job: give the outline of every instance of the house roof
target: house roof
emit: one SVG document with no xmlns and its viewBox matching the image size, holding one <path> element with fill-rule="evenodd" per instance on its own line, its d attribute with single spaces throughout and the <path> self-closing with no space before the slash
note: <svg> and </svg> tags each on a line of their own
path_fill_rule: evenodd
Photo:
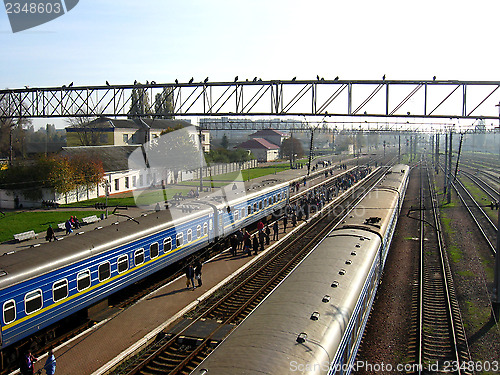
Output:
<svg viewBox="0 0 500 375">
<path fill-rule="evenodd" d="M 240 144 L 240 145 L 236 146 L 237 148 L 250 149 L 259 149 L 276 150 L 280 148 L 280 147 L 262 138 L 254 138 L 247 141 Z"/>
<path fill-rule="evenodd" d="M 267 136 L 275 136 L 288 137 L 288 134 L 277 130 L 271 129 L 262 129 L 264 130 L 260 130 L 250 135 L 250 137 L 255 138 L 259 138 Z"/>
<path fill-rule="evenodd" d="M 145 129 L 149 128 L 156 129 L 163 129 L 172 128 L 178 125 L 182 125 L 184 127 L 192 125 L 189 122 L 181 120 L 169 119 L 149 119 L 147 118 L 143 119 L 139 118 L 129 119 L 113 119 L 106 117 L 100 117 L 88 123 L 94 128 L 114 129 Z M 65 129 L 78 129 L 80 126 L 70 126 Z"/>
<path fill-rule="evenodd" d="M 92 159 L 101 160 L 105 172 L 122 171 L 129 169 L 128 162 L 128 158 L 133 151 L 140 146 L 134 145 L 129 146 L 90 146 L 68 147 L 63 147 L 61 154 L 70 157 L 77 157 L 80 155 L 87 155 Z"/>
</svg>

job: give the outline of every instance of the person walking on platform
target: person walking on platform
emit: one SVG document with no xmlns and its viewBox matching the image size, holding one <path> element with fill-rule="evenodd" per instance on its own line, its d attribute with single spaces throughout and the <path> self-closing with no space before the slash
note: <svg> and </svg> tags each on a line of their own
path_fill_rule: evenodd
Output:
<svg viewBox="0 0 500 375">
<path fill-rule="evenodd" d="M 194 272 L 194 276 L 197 281 L 197 287 L 201 287 L 202 285 L 202 281 L 201 277 L 202 273 L 202 263 L 198 259 L 195 263 Z"/>
<path fill-rule="evenodd" d="M 236 233 L 237 242 L 237 246 L 235 250 L 239 249 L 243 249 L 243 231 L 242 233 L 241 229 L 238 229 Z"/>
<path fill-rule="evenodd" d="M 259 242 L 260 250 L 263 251 L 264 251 L 265 235 L 264 230 L 263 230 L 258 233 L 259 238 Z"/>
<path fill-rule="evenodd" d="M 283 217 L 283 221 L 284 233 L 286 233 L 287 222 L 288 218 L 287 219 L 287 215 L 286 213 Z"/>
<path fill-rule="evenodd" d="M 65 222 L 66 235 L 67 233 L 67 235 L 73 232 L 72 227 L 72 225 L 69 219 Z"/>
<path fill-rule="evenodd" d="M 46 372 L 46 375 L 53 375 L 55 374 L 56 366 L 56 359 L 53 353 L 53 349 L 51 347 L 47 355 L 47 359 L 43 368 Z M 41 373 L 41 370 L 38 371 Z"/>
<path fill-rule="evenodd" d="M 257 255 L 259 247 L 259 242 L 257 236 L 257 234 L 256 233 L 253 237 L 253 247 L 254 255 Z M 250 252 L 249 255 L 251 254 Z"/>
<path fill-rule="evenodd" d="M 194 281 L 194 269 L 192 264 L 191 263 L 186 267 L 185 271 L 186 277 L 186 286 L 189 290 L 190 286 L 191 285 L 193 290 L 194 289 L 196 288 Z"/>
<path fill-rule="evenodd" d="M 266 225 L 265 229 L 265 233 L 266 245 L 269 245 L 270 241 L 270 235 L 271 231 L 269 227 L 269 225 Z"/>
<path fill-rule="evenodd" d="M 47 230 L 46 237 L 47 242 L 48 241 L 51 242 L 52 240 L 57 241 L 54 230 L 50 224 Z"/>
<path fill-rule="evenodd" d="M 278 237 L 279 227 L 278 220 L 275 220 L 273 224 L 273 241 L 278 241 Z"/>
</svg>

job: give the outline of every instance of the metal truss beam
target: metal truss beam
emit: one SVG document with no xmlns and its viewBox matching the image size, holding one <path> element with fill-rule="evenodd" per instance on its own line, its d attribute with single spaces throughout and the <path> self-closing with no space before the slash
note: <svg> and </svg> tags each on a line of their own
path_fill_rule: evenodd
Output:
<svg viewBox="0 0 500 375">
<path fill-rule="evenodd" d="M 498 113 L 494 106 L 500 102 L 500 81 L 450 81 L 434 80 L 430 81 L 396 80 L 325 80 L 303 81 L 296 80 L 284 81 L 279 80 L 265 81 L 253 81 L 149 84 L 11 89 L 0 90 L 0 118 L 37 118 L 105 116 L 114 117 L 130 116 L 133 91 L 137 97 L 149 97 L 148 105 L 139 106 L 141 112 L 135 112 L 134 117 L 165 117 L 165 108 L 170 108 L 168 114 L 175 117 L 194 116 L 316 116 L 446 118 L 499 119 Z"/>
</svg>

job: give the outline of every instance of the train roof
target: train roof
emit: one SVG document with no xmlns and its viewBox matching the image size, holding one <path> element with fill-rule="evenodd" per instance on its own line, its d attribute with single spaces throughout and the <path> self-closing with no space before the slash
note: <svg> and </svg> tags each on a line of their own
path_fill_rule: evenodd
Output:
<svg viewBox="0 0 500 375">
<path fill-rule="evenodd" d="M 292 373 L 293 366 L 308 365 L 328 366 L 334 356 L 364 283 L 365 278 L 374 260 L 380 240 L 376 234 L 355 229 L 335 230 L 293 270 L 293 271 L 197 368 L 192 374 L 204 374 L 203 369 L 218 375 L 241 373 L 249 375 L 266 374 L 275 375 Z M 317 319 L 311 317 L 313 313 L 317 313 Z"/>
</svg>

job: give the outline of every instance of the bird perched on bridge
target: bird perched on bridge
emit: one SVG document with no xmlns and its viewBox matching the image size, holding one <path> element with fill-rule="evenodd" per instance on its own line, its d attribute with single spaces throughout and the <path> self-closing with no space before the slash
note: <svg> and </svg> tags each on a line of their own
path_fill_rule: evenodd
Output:
<svg viewBox="0 0 500 375">
<path fill-rule="evenodd" d="M 106 85 L 109 86 L 110 86 L 110 84 L 106 79 Z"/>
<path fill-rule="evenodd" d="M 292 81 L 295 81 L 296 79 L 296 77 L 294 77 L 293 76 Z"/>
<path fill-rule="evenodd" d="M 192 77 L 189 81 L 190 84 L 193 83 L 194 79 L 194 77 Z"/>
<path fill-rule="evenodd" d="M 175 83 L 178 84 L 179 83 L 177 78 L 176 80 L 175 78 Z"/>
<path fill-rule="evenodd" d="M 436 76 L 433 76 L 433 81 L 437 80 L 436 79 Z"/>
<path fill-rule="evenodd" d="M 68 86 L 68 87 L 72 87 L 73 86 L 73 82 L 71 82 Z"/>
<path fill-rule="evenodd" d="M 254 77 L 253 82 L 256 82 L 257 81 L 257 77 Z"/>
<path fill-rule="evenodd" d="M 386 76 L 385 73 L 382 78 L 382 80 L 385 80 Z"/>
<path fill-rule="evenodd" d="M 157 83 L 155 81 L 151 81 L 151 84 L 154 85 Z"/>
<path fill-rule="evenodd" d="M 209 79 L 209 77 L 206 77 L 204 81 L 204 83 L 207 83 Z"/>
<path fill-rule="evenodd" d="M 137 85 L 137 80 L 134 80 L 134 85 Z"/>
<path fill-rule="evenodd" d="M 334 80 L 336 81 L 339 80 L 339 76 L 336 76 Z"/>
<path fill-rule="evenodd" d="M 320 78 L 318 74 L 317 77 L 316 77 L 319 82 Z"/>
</svg>

